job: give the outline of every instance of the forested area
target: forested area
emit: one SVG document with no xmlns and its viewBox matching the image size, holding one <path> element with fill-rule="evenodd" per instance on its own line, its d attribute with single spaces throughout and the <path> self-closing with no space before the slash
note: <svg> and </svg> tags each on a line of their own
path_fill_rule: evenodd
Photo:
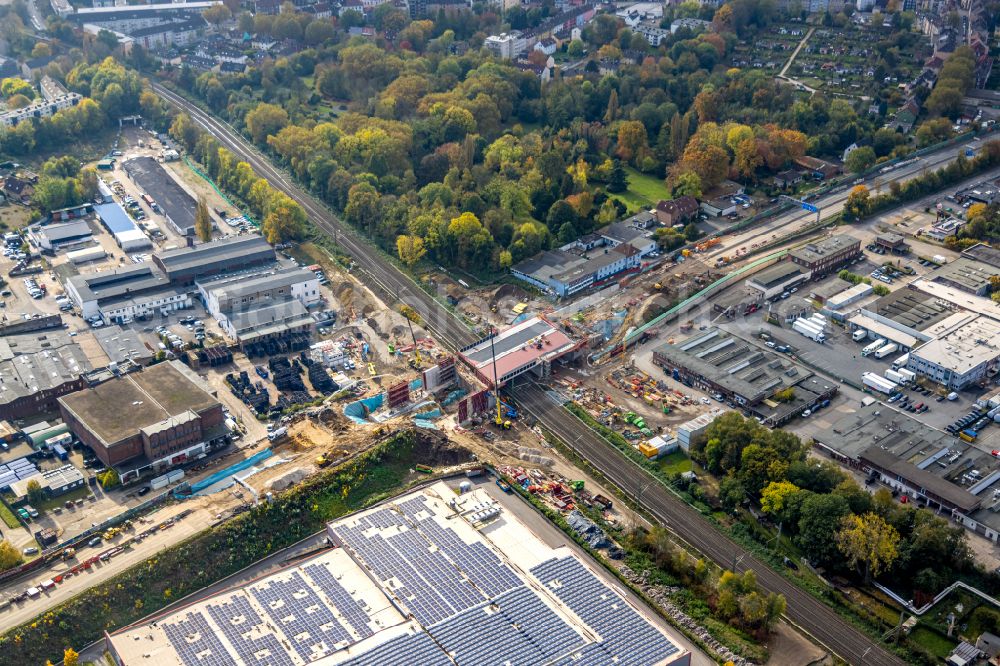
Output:
<svg viewBox="0 0 1000 666">
<path fill-rule="evenodd" d="M 807 448 L 795 435 L 779 430 L 769 430 L 733 411 L 718 418 L 707 430 L 705 439 L 692 447 L 691 457 L 720 478 L 719 499 L 728 511 L 752 502 L 787 535 L 810 562 L 832 574 L 841 575 L 867 583 L 874 577 L 896 589 L 930 597 L 952 582 L 957 575 L 970 573 L 975 568 L 964 529 L 926 510 L 896 501 L 885 487 L 870 494 L 834 463 L 807 458 Z"/>
<path fill-rule="evenodd" d="M 591 55 L 577 70 L 543 85 L 534 71 L 492 58 L 479 48 L 487 31 L 541 17 L 520 17 L 520 8 L 502 19 L 487 9 L 439 14 L 434 20 L 410 21 L 396 9 L 380 7 L 373 16 L 375 27 L 394 31 L 394 40 L 349 38 L 343 30 L 353 24 L 349 16 L 332 30 L 298 14 L 238 19 L 240 26 L 262 33 L 303 39 L 308 48 L 286 58 L 265 61 L 241 74 L 225 75 L 178 69 L 165 73 L 181 90 L 192 92 L 286 165 L 303 183 L 386 249 L 410 264 L 426 259 L 483 273 L 492 272 L 621 217 L 626 210 L 612 195 L 628 186 L 624 166 L 664 179 L 672 194 L 704 194 L 726 177 L 752 185 L 802 155 L 834 156 L 856 140 L 872 140 L 877 160 L 906 153 L 909 145 L 844 99 L 804 98 L 763 72 L 726 67 L 727 59 L 738 40 L 752 39 L 778 15 L 769 0 L 736 0 L 714 14 L 713 31 L 694 35 L 684 27 L 655 49 L 611 15 L 598 15 L 566 50 Z M 684 5 L 664 20 L 692 9 Z M 683 242 L 674 233 L 667 243 Z"/>
</svg>

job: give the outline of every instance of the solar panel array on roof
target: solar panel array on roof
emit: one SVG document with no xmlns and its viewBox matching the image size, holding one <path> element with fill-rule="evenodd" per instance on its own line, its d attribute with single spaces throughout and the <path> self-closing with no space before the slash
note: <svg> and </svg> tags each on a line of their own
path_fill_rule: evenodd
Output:
<svg viewBox="0 0 1000 666">
<path fill-rule="evenodd" d="M 189 612 L 184 619 L 163 623 L 163 628 L 168 639 L 181 660 L 187 666 L 231 666 L 232 658 L 215 635 L 205 618 L 200 612 L 193 613 Z"/>
<path fill-rule="evenodd" d="M 365 611 L 365 605 L 359 600 L 354 600 L 338 581 L 326 565 L 313 564 L 305 566 L 304 570 L 311 579 L 320 587 L 340 613 L 353 628 L 361 640 L 374 634 L 368 624 L 368 616 Z"/>
<path fill-rule="evenodd" d="M 586 623 L 597 631 L 602 639 L 598 644 L 605 653 L 603 659 L 598 659 L 595 652 L 593 663 L 615 663 L 621 666 L 654 664 L 679 650 L 642 617 L 622 598 L 573 557 L 550 559 L 532 568 L 531 573 Z M 562 663 L 578 665 L 577 661 L 567 660 Z"/>
<path fill-rule="evenodd" d="M 339 666 L 379 666 L 412 664 L 422 666 L 453 666 L 454 662 L 445 655 L 427 633 L 421 631 L 414 634 L 405 635 L 391 640 L 363 654 L 343 662 Z"/>
<path fill-rule="evenodd" d="M 31 461 L 26 458 L 20 458 L 4 464 L 0 464 L 0 489 L 8 489 L 10 485 L 16 481 L 24 479 L 39 473 L 38 469 Z"/>
<path fill-rule="evenodd" d="M 380 510 L 358 520 L 356 526 L 342 525 L 335 528 L 336 535 L 365 561 L 380 581 L 392 590 L 421 624 L 431 626 L 522 584 L 515 574 L 493 553 L 480 542 L 471 546 L 461 540 L 453 530 L 443 527 L 432 518 L 416 519 L 415 515 L 429 510 L 421 496 L 397 505 L 407 513 L 402 515 L 387 509 Z M 399 531 L 384 538 L 382 532 L 393 526 Z M 389 581 L 398 581 L 398 586 L 391 585 Z"/>
<path fill-rule="evenodd" d="M 236 596 L 225 602 L 207 605 L 207 609 L 212 618 L 220 628 L 241 662 L 249 666 L 296 666 L 276 637 L 267 631 L 264 622 L 244 597 Z M 259 627 L 263 627 L 259 636 L 253 637 L 250 632 Z M 232 657 L 227 663 L 232 663 Z"/>
<path fill-rule="evenodd" d="M 288 580 L 271 580 L 249 588 L 256 599 L 265 609 L 275 623 L 290 640 L 300 656 L 307 661 L 312 661 L 356 641 L 338 621 L 325 603 L 306 583 L 297 571 L 293 571 Z"/>
<path fill-rule="evenodd" d="M 523 585 L 503 594 L 492 602 L 486 602 L 427 630 L 456 661 L 464 666 L 485 666 L 489 664 L 542 664 L 582 647 L 585 639 L 567 624 L 530 589 Z"/>
</svg>

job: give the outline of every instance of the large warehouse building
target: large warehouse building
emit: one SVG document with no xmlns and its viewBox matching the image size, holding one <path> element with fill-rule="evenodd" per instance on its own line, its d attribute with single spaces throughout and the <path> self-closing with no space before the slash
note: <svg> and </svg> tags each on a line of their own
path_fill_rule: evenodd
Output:
<svg viewBox="0 0 1000 666">
<path fill-rule="evenodd" d="M 163 213 L 166 220 L 177 234 L 183 236 L 195 237 L 195 217 L 196 203 L 194 199 L 164 168 L 155 158 L 147 156 L 132 158 L 123 163 L 122 167 L 130 179 L 146 194 L 156 201 Z"/>
<path fill-rule="evenodd" d="M 177 360 L 155 365 L 62 397 L 59 404 L 64 421 L 81 442 L 89 446 L 101 461 L 118 471 L 123 483 L 134 481 L 147 472 L 158 473 L 193 459 L 215 447 L 226 444 L 228 434 L 221 403 L 207 391 L 199 379 Z"/>
<path fill-rule="evenodd" d="M 927 425 L 892 407 L 876 402 L 839 419 L 829 426 L 813 433 L 814 446 L 834 459 L 865 472 L 873 473 L 887 486 L 907 495 L 918 504 L 926 503 L 929 508 L 962 523 L 967 528 L 995 542 L 1000 540 L 1000 461 L 991 453 Z"/>
<path fill-rule="evenodd" d="M 479 341 L 460 351 L 461 357 L 487 386 L 494 386 L 495 380 L 501 388 L 509 381 L 529 371 L 536 377 L 544 377 L 551 374 L 551 366 L 554 361 L 571 356 L 583 347 L 584 341 L 577 342 L 543 318 L 534 317 Z"/>
<path fill-rule="evenodd" d="M 569 546 L 549 547 L 482 488 L 457 497 L 448 484 L 441 482 L 328 525 L 327 532 L 337 546 L 242 586 L 215 595 L 108 636 L 105 645 L 117 665 L 155 663 L 164 666 L 246 665 L 261 664 L 336 666 L 452 666 L 456 664 L 613 664 L 643 666 L 689 666 L 692 654 L 671 637 L 647 607 L 628 595 Z"/>
<path fill-rule="evenodd" d="M 0 420 L 15 420 L 57 409 L 57 401 L 59 397 L 80 389 L 86 384 L 81 376 L 92 370 L 91 363 L 81 347 L 72 340 L 66 330 L 48 330 L 21 334 L 0 335 Z"/>
<path fill-rule="evenodd" d="M 193 283 L 198 278 L 275 263 L 276 257 L 274 250 L 261 236 L 247 235 L 153 253 L 152 262 L 108 270 L 71 276 L 65 283 L 67 293 L 81 311 L 85 319 L 100 316 L 107 322 L 154 316 L 193 306 L 192 295 L 198 295 Z"/>
<path fill-rule="evenodd" d="M 679 342 L 658 347 L 653 352 L 653 362 L 674 378 L 687 384 L 718 395 L 727 401 L 753 413 L 768 425 L 775 426 L 784 423 L 803 411 L 834 396 L 838 389 L 836 384 L 823 380 L 809 370 L 790 361 L 787 355 L 773 352 L 755 345 L 714 326 Z M 790 389 L 790 393 L 779 400 L 773 399 L 776 393 Z"/>
</svg>

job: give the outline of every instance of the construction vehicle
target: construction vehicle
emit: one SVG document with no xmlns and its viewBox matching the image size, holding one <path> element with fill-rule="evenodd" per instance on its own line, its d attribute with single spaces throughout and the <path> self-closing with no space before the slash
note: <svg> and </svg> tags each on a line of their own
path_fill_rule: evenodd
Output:
<svg viewBox="0 0 1000 666">
<path fill-rule="evenodd" d="M 661 291 L 663 290 L 663 286 L 661 282 L 658 282 L 654 283 L 653 288 L 657 291 Z"/>
<path fill-rule="evenodd" d="M 370 376 L 374 377 L 377 373 L 374 363 L 369 362 L 367 365 L 367 368 Z"/>
<path fill-rule="evenodd" d="M 509 404 L 501 401 L 500 405 L 504 408 L 506 417 L 513 419 L 517 419 L 518 413 L 516 409 Z"/>
<path fill-rule="evenodd" d="M 279 440 L 283 438 L 287 435 L 288 431 L 287 427 L 282 426 L 268 433 L 268 440 L 272 442 Z"/>
<path fill-rule="evenodd" d="M 414 357 L 415 365 L 411 364 L 414 369 L 419 369 L 421 364 L 421 359 L 420 355 L 419 346 L 415 337 L 412 326 L 412 322 L 407 318 L 407 322 L 411 336 L 412 341 L 414 349 Z"/>
<path fill-rule="evenodd" d="M 324 453 L 319 456 L 315 459 L 315 463 L 318 467 L 322 468 L 327 466 L 332 463 L 332 459 L 330 458 Z"/>
<path fill-rule="evenodd" d="M 62 554 L 62 560 L 70 560 L 76 558 L 76 548 L 70 547 L 64 550 Z"/>
</svg>

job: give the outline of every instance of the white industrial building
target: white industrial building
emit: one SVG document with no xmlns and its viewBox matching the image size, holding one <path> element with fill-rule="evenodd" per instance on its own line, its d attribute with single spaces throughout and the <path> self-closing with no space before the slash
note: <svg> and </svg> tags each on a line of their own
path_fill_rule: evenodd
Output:
<svg viewBox="0 0 1000 666">
<path fill-rule="evenodd" d="M 990 371 L 996 368 L 1000 357 L 1000 322 L 981 316 L 911 351 L 907 368 L 952 389 L 963 389 L 985 378 Z"/>
<path fill-rule="evenodd" d="M 873 293 L 873 288 L 871 284 L 865 283 L 859 283 L 826 299 L 825 307 L 830 310 L 839 311 L 851 304 L 863 299 Z"/>
<path fill-rule="evenodd" d="M 264 305 L 293 298 L 309 308 L 318 303 L 320 298 L 319 279 L 312 271 L 297 267 L 285 267 L 263 271 L 259 270 L 241 274 L 230 274 L 219 278 L 197 281 L 198 289 L 207 310 L 216 318 L 222 313 Z"/>
<path fill-rule="evenodd" d="M 297 267 L 280 267 L 275 269 L 261 270 L 197 282 L 198 289 L 207 310 L 218 322 L 227 335 L 242 343 L 279 336 L 287 333 L 308 332 L 315 322 L 307 309 L 320 301 L 319 278 L 311 271 Z"/>
</svg>

